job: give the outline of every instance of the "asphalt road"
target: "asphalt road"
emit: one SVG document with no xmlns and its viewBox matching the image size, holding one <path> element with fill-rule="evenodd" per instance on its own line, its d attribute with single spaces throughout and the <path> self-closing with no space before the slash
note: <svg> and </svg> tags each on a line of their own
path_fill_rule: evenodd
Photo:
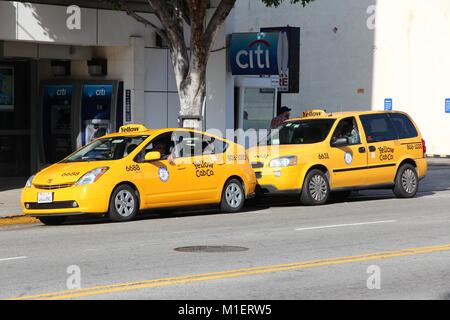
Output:
<svg viewBox="0 0 450 320">
<path fill-rule="evenodd" d="M 430 167 L 429 175 L 422 183 L 417 198 L 406 200 L 395 199 L 390 191 L 374 191 L 357 193 L 345 201 L 338 201 L 319 207 L 303 207 L 291 199 L 268 199 L 237 214 L 221 214 L 213 210 L 168 213 L 160 212 L 147 213 L 138 221 L 127 223 L 111 223 L 100 220 L 71 223 L 56 228 L 39 224 L 0 228 L 0 298 L 116 299 L 450 299 L 450 167 Z M 237 246 L 241 251 L 221 252 L 180 252 L 173 249 L 186 246 Z M 81 290 L 68 290 L 77 284 L 81 284 Z M 374 285 L 375 289 L 368 289 L 368 277 Z"/>
</svg>

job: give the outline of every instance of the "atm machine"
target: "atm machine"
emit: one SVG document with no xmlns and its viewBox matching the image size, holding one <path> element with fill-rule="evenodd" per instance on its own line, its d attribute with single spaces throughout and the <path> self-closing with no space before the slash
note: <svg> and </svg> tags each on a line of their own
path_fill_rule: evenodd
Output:
<svg viewBox="0 0 450 320">
<path fill-rule="evenodd" d="M 123 82 L 101 81 L 85 81 L 81 83 L 81 97 L 79 131 L 76 141 L 77 148 L 83 146 L 95 139 L 104 135 L 117 131 L 119 127 L 123 124 Z"/>
<path fill-rule="evenodd" d="M 43 117 L 37 120 L 40 124 L 40 158 L 41 165 L 45 165 L 58 162 L 77 149 L 85 145 L 94 139 L 106 134 L 114 132 L 123 124 L 123 81 L 89 80 L 71 80 L 55 81 L 51 80 L 41 82 L 41 109 L 39 113 Z"/>
<path fill-rule="evenodd" d="M 42 102 L 42 111 L 38 114 L 42 114 L 41 131 L 41 162 L 46 163 L 53 163 L 60 160 L 72 152 L 74 146 L 72 137 L 73 125 L 73 111 L 75 107 L 74 96 L 76 85 L 73 81 L 61 81 L 57 83 L 47 82 L 41 86 Z"/>
</svg>

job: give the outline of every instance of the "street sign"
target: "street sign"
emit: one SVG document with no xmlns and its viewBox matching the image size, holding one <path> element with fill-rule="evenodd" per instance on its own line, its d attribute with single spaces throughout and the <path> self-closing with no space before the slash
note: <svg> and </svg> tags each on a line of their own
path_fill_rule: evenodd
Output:
<svg viewBox="0 0 450 320">
<path fill-rule="evenodd" d="M 126 89 L 125 92 L 125 122 L 129 123 L 130 122 L 132 121 L 131 112 L 131 91 L 130 89 Z"/>
<path fill-rule="evenodd" d="M 393 109 L 393 99 L 389 98 L 386 98 L 384 101 L 384 110 L 388 111 L 392 111 Z"/>
</svg>

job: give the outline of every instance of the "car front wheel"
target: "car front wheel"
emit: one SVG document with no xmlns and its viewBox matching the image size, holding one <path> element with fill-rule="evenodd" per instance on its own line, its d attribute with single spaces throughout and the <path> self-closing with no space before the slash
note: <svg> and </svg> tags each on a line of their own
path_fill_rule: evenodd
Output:
<svg viewBox="0 0 450 320">
<path fill-rule="evenodd" d="M 109 216 L 110 220 L 117 222 L 123 222 L 130 221 L 134 219 L 138 212 L 139 206 L 139 200 L 136 191 L 128 185 L 119 185 L 114 191 L 111 197 L 110 203 Z"/>
<path fill-rule="evenodd" d="M 330 189 L 328 179 L 326 175 L 321 170 L 313 169 L 306 175 L 301 194 L 301 202 L 305 205 L 312 206 L 325 204 L 330 194 Z"/>
</svg>

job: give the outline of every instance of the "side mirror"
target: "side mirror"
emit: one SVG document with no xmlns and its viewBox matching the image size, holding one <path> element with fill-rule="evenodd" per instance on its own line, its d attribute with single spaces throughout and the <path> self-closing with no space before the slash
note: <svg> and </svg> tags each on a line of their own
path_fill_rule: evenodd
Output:
<svg viewBox="0 0 450 320">
<path fill-rule="evenodd" d="M 339 138 L 334 140 L 334 142 L 332 139 L 331 146 L 334 147 L 339 147 L 346 146 L 350 143 L 349 142 L 348 138 L 344 137 L 343 138 Z"/>
<path fill-rule="evenodd" d="M 161 159 L 161 156 L 160 152 L 154 151 L 152 152 L 148 152 L 145 156 L 145 158 L 144 158 L 146 162 L 156 161 Z"/>
</svg>

